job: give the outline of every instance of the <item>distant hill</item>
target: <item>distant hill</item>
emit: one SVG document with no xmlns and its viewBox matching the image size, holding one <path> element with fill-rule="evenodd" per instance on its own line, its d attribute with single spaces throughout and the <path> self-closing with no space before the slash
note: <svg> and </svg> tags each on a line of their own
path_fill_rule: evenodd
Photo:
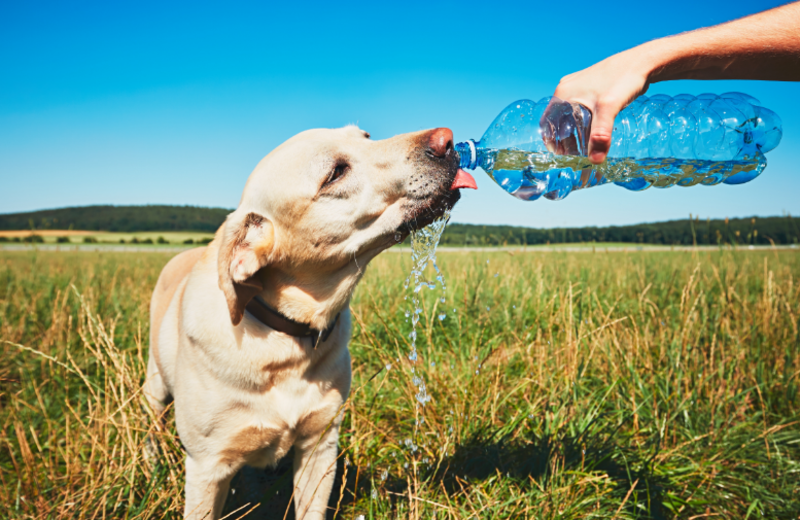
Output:
<svg viewBox="0 0 800 520">
<path fill-rule="evenodd" d="M 794 244 L 800 242 L 800 217 L 758 217 L 731 219 L 695 220 L 686 219 L 662 222 L 621 226 L 541 229 L 511 226 L 449 224 L 442 238 L 442 245 L 460 246 L 529 245 L 586 242 L 613 242 L 676 245 L 700 244 L 705 245 L 728 244 Z M 64 208 L 12 214 L 0 214 L 0 230 L 30 230 L 63 229 L 128 232 L 147 231 L 182 231 L 215 232 L 232 209 L 185 206 L 151 205 L 145 206 L 113 206 L 107 205 Z"/>
<path fill-rule="evenodd" d="M 22 213 L 0 214 L 0 230 L 61 229 L 125 232 L 148 231 L 192 231 L 215 232 L 233 209 L 186 206 L 155 205 L 137 206 L 121 206 L 104 205 L 53 209 Z"/>
</svg>

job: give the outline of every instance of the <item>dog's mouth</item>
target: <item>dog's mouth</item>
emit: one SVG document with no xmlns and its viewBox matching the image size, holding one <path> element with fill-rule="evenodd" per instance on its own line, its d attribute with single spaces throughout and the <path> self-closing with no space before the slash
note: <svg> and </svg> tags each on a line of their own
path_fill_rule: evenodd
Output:
<svg viewBox="0 0 800 520">
<path fill-rule="evenodd" d="M 460 189 L 466 188 L 477 189 L 476 182 L 471 175 L 458 167 L 458 157 L 455 153 L 456 162 L 450 167 L 435 191 L 425 198 L 413 200 L 408 208 L 406 218 L 397 231 L 403 235 L 403 239 L 410 233 L 425 227 L 444 215 L 446 211 L 452 209 L 460 198 Z"/>
<path fill-rule="evenodd" d="M 422 229 L 440 218 L 458 202 L 461 196 L 459 190 L 464 188 L 477 189 L 475 179 L 468 173 L 459 168 L 460 159 L 458 153 L 450 147 L 444 157 L 433 158 L 429 155 L 424 161 L 420 171 L 413 175 L 408 186 L 403 208 L 404 216 L 402 223 L 392 231 L 381 236 L 370 250 L 379 252 L 403 242 L 412 232 Z"/>
<path fill-rule="evenodd" d="M 423 228 L 444 215 L 446 211 L 452 209 L 457 201 L 460 199 L 460 192 L 457 190 L 448 191 L 429 199 L 416 202 L 405 220 L 398 229 L 400 233 L 406 235 L 412 232 Z"/>
</svg>

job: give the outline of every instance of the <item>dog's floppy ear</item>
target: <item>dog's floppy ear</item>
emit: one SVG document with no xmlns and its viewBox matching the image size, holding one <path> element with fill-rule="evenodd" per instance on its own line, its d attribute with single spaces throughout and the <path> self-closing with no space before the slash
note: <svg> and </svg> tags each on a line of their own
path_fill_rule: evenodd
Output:
<svg viewBox="0 0 800 520">
<path fill-rule="evenodd" d="M 233 325 L 237 325 L 241 322 L 245 308 L 249 301 L 263 290 L 262 282 L 256 274 L 259 270 L 267 265 L 272 254 L 274 243 L 274 228 L 270 220 L 256 213 L 250 212 L 243 216 L 232 213 L 225 224 L 218 256 L 219 286 L 225 296 Z"/>
</svg>

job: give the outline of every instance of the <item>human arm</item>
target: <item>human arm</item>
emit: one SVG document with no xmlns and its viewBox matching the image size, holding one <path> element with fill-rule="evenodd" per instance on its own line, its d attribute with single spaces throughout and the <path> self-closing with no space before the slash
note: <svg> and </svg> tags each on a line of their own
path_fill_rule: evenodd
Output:
<svg viewBox="0 0 800 520">
<path fill-rule="evenodd" d="M 593 116 L 589 147 L 589 160 L 597 164 L 604 160 L 610 146 L 614 120 L 619 111 L 639 95 L 644 94 L 651 83 L 679 79 L 752 79 L 786 81 L 800 81 L 800 1 L 724 24 L 651 41 L 608 58 L 588 68 L 562 78 L 554 94 L 557 98 L 582 104 L 590 110 Z"/>
</svg>

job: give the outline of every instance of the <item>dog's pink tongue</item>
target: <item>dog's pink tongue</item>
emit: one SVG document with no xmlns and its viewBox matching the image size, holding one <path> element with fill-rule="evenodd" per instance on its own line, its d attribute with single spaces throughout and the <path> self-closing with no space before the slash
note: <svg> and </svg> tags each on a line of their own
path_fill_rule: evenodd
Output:
<svg viewBox="0 0 800 520">
<path fill-rule="evenodd" d="M 451 186 L 449 190 L 461 189 L 463 188 L 478 189 L 475 179 L 468 173 L 462 169 L 458 169 L 457 173 Z"/>
</svg>

